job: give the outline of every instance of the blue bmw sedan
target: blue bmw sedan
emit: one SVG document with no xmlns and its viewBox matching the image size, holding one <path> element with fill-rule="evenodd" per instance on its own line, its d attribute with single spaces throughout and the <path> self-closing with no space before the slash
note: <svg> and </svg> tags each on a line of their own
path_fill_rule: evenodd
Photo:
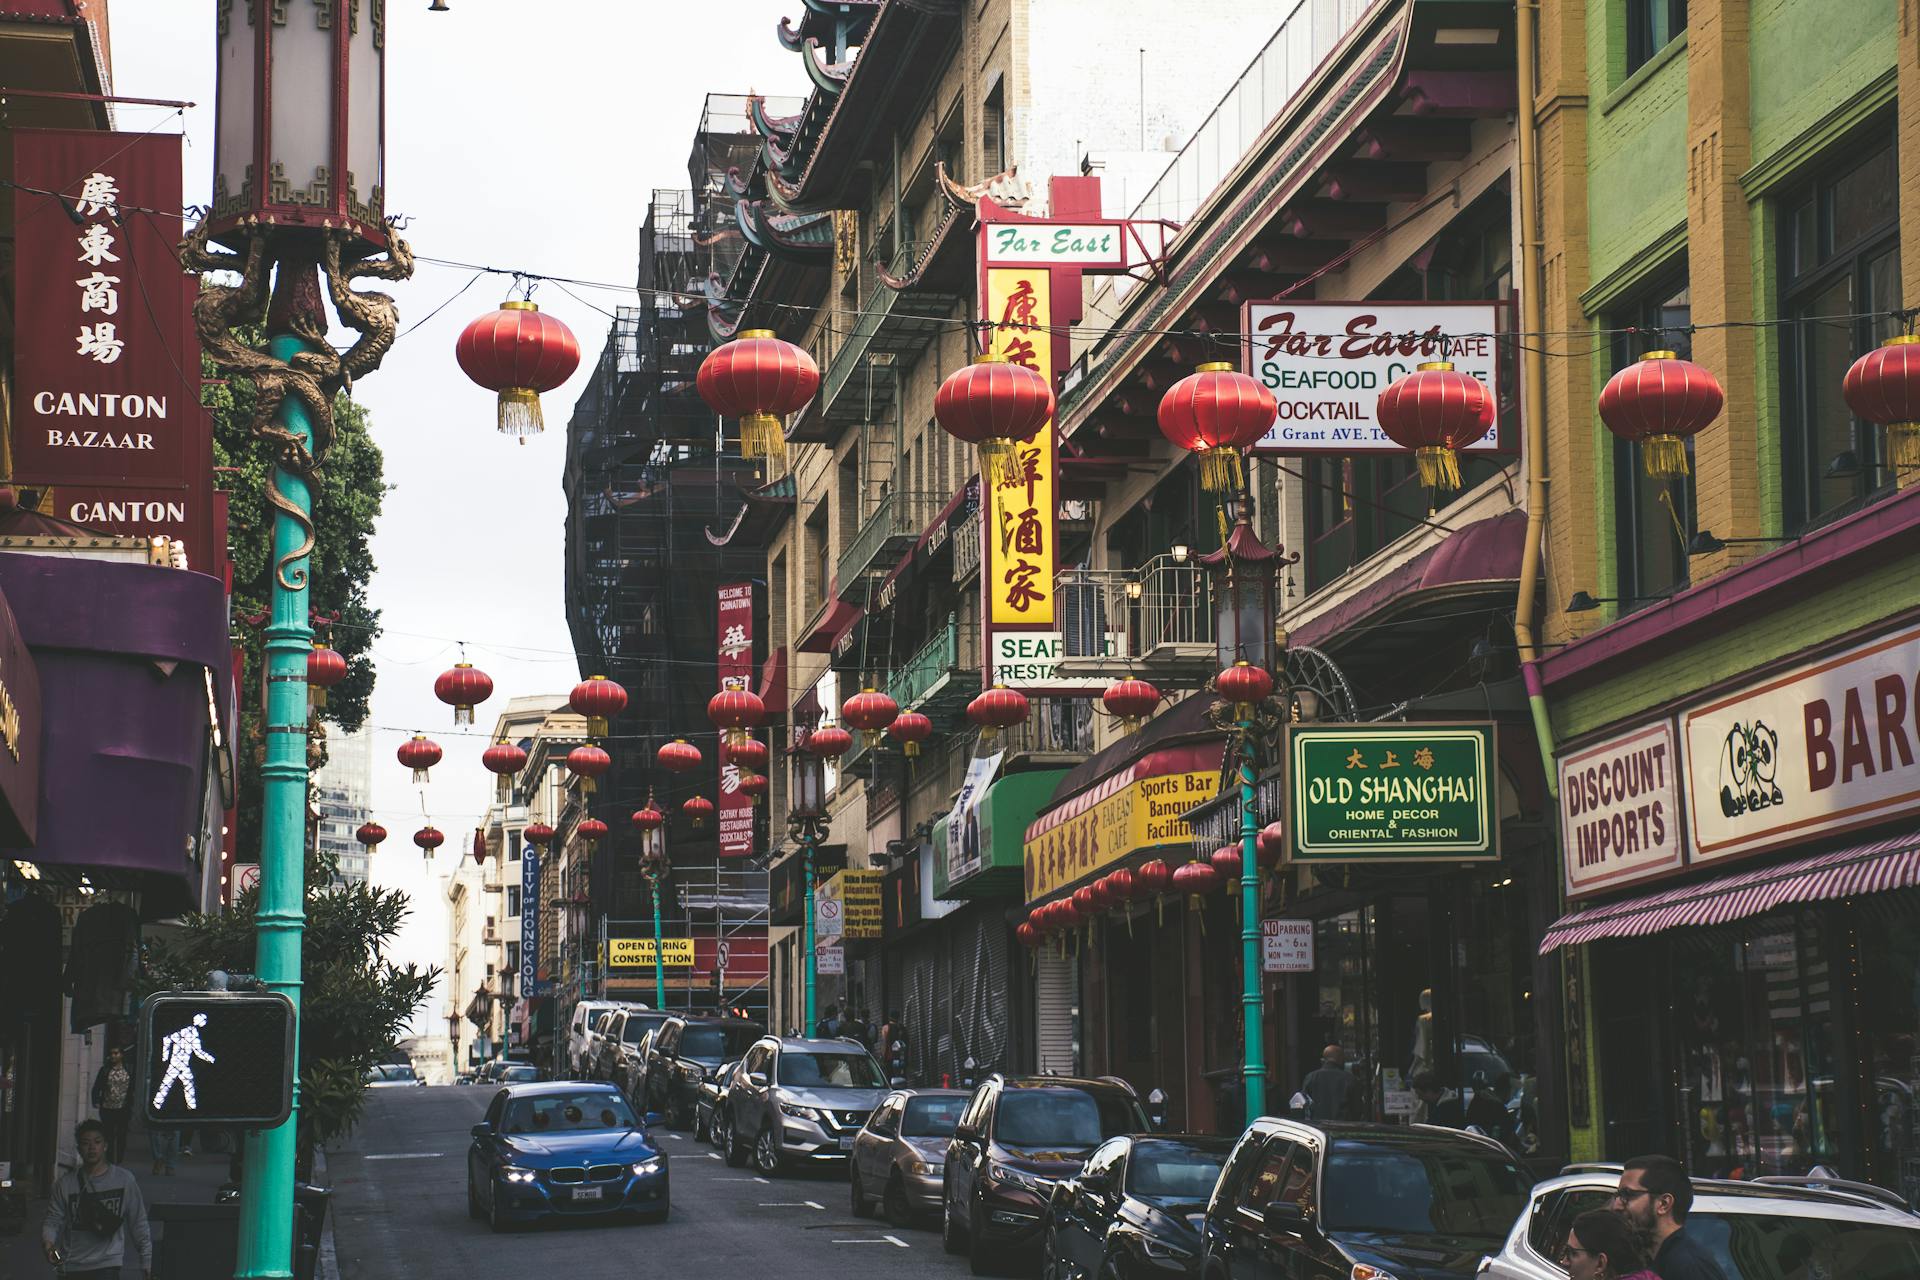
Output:
<svg viewBox="0 0 1920 1280">
<path fill-rule="evenodd" d="M 667 1156 L 653 1145 L 640 1119 L 616 1087 L 607 1083 L 552 1082 L 511 1086 L 496 1093 L 482 1122 L 474 1126 L 468 1161 L 468 1212 L 500 1232 L 545 1217 L 567 1218 L 629 1214 L 654 1223 L 665 1220 L 670 1210 Z"/>
</svg>

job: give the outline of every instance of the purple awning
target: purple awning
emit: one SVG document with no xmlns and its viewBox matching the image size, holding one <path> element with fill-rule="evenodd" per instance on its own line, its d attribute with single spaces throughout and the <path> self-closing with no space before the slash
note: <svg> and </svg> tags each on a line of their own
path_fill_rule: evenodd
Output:
<svg viewBox="0 0 1920 1280">
<path fill-rule="evenodd" d="M 1761 914 L 1781 907 L 1920 886 L 1920 832 L 1897 837 L 1571 913 L 1550 926 L 1539 948 L 1541 955 L 1563 946 L 1612 938 L 1640 937 L 1680 927 L 1717 925 Z"/>
<path fill-rule="evenodd" d="M 1312 647 L 1327 647 L 1342 631 L 1389 607 L 1410 602 L 1416 595 L 1448 589 L 1455 591 L 1472 587 L 1503 585 L 1518 582 L 1526 529 L 1526 514 L 1516 510 L 1469 524 L 1330 609 L 1289 631 L 1289 641 Z"/>
</svg>

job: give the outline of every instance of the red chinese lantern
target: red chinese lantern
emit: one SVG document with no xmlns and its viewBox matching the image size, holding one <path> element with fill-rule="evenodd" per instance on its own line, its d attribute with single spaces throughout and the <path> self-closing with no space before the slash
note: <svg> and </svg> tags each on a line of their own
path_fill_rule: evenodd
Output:
<svg viewBox="0 0 1920 1280">
<path fill-rule="evenodd" d="M 966 713 L 970 721 L 980 727 L 982 743 L 994 742 L 1000 731 L 1025 721 L 1029 713 L 1029 702 L 1023 693 L 997 684 L 980 693 L 969 703 Z"/>
<path fill-rule="evenodd" d="M 770 758 L 767 743 L 748 736 L 736 742 L 723 744 L 722 753 L 724 760 L 738 765 L 743 769 L 758 772 L 764 771 Z"/>
<path fill-rule="evenodd" d="M 684 773 L 700 766 L 704 757 L 698 747 L 681 739 L 676 739 L 660 747 L 657 753 L 657 761 L 661 766 L 674 773 Z"/>
<path fill-rule="evenodd" d="M 1017 445 L 1033 440 L 1055 411 L 1055 396 L 1045 377 L 1032 368 L 1006 361 L 999 353 L 984 353 L 974 363 L 947 376 L 936 393 L 933 412 L 941 427 L 956 438 L 977 446 L 983 481 L 993 487 L 1018 485 L 1021 473 Z"/>
<path fill-rule="evenodd" d="M 810 731 L 804 743 L 804 749 L 824 759 L 836 759 L 846 754 L 852 747 L 852 735 L 846 730 L 834 724 L 824 724 Z"/>
<path fill-rule="evenodd" d="M 704 796 L 696 795 L 684 801 L 681 807 L 682 812 L 689 820 L 692 827 L 696 830 L 704 829 L 706 823 L 715 814 L 715 804 Z"/>
<path fill-rule="evenodd" d="M 1155 686 L 1143 680 L 1128 678 L 1114 682 L 1102 695 L 1102 702 L 1107 712 L 1121 719 L 1123 732 L 1130 732 L 1138 728 L 1142 721 L 1150 716 L 1161 700 L 1161 694 Z"/>
<path fill-rule="evenodd" d="M 551 843 L 555 835 L 554 828 L 543 822 L 537 822 L 527 826 L 523 831 L 523 836 L 525 840 L 539 848 L 544 848 Z"/>
<path fill-rule="evenodd" d="M 1077 913 L 1082 919 L 1090 921 L 1100 913 L 1102 904 L 1099 897 L 1091 886 L 1084 886 L 1075 890 L 1071 897 Z"/>
<path fill-rule="evenodd" d="M 376 852 L 379 845 L 387 839 L 388 833 L 386 829 L 376 822 L 369 821 L 360 825 L 355 834 L 356 840 L 365 847 L 368 853 Z"/>
<path fill-rule="evenodd" d="M 1215 690 L 1224 698 L 1234 704 L 1234 715 L 1237 720 L 1246 721 L 1253 719 L 1253 705 L 1265 700 L 1272 693 L 1273 681 L 1268 671 L 1242 660 L 1221 671 L 1215 678 Z"/>
<path fill-rule="evenodd" d="M 1256 857 L 1259 865 L 1264 868 L 1271 869 L 1279 865 L 1284 853 L 1286 842 L 1285 823 L 1278 821 L 1269 824 L 1260 831 L 1256 839 Z"/>
<path fill-rule="evenodd" d="M 1712 373 L 1670 351 L 1652 351 L 1614 375 L 1602 390 L 1597 407 L 1608 429 L 1620 438 L 1641 444 L 1647 475 L 1656 478 L 1676 478 L 1689 474 L 1684 441 L 1709 425 L 1724 408 L 1724 393 Z"/>
<path fill-rule="evenodd" d="M 575 685 L 569 697 L 569 706 L 572 711 L 587 718 L 589 735 L 604 736 L 610 731 L 610 720 L 624 710 L 628 702 L 628 695 L 623 687 L 601 675 L 595 675 Z"/>
<path fill-rule="evenodd" d="M 477 865 L 484 865 L 487 855 L 485 836 L 483 830 L 476 828 L 473 833 L 470 853 Z"/>
<path fill-rule="evenodd" d="M 412 780 L 415 785 L 429 783 L 429 769 L 441 760 L 443 753 L 441 748 L 423 735 L 418 734 L 402 743 L 396 753 L 400 764 L 413 770 Z"/>
<path fill-rule="evenodd" d="M 1217 849 L 1210 855 L 1209 863 L 1222 879 L 1230 882 L 1240 878 L 1243 862 L 1242 853 L 1239 847 L 1234 845 L 1226 845 Z"/>
<path fill-rule="evenodd" d="M 347 662 L 340 653 L 332 649 L 323 641 L 316 640 L 308 654 L 307 665 L 307 681 L 310 687 L 310 704 L 317 709 L 327 706 L 327 691 L 345 678 L 348 672 Z"/>
<path fill-rule="evenodd" d="M 470 663 L 461 662 L 436 678 L 434 689 L 436 698 L 454 707 L 454 724 L 460 725 L 473 723 L 475 706 L 493 694 L 493 682 L 485 673 L 473 667 Z"/>
<path fill-rule="evenodd" d="M 497 393 L 497 424 L 499 432 L 524 439 L 545 429 L 538 395 L 560 387 L 578 366 L 581 352 L 572 330 L 556 318 L 540 312 L 532 301 L 507 301 L 497 310 L 472 321 L 457 339 L 455 355 L 461 368 L 473 382 Z"/>
<path fill-rule="evenodd" d="M 921 755 L 921 744 L 932 735 L 933 725 L 929 717 L 918 711 L 901 711 L 887 729 L 888 736 L 902 746 L 903 754 L 910 759 Z"/>
<path fill-rule="evenodd" d="M 803 409 L 819 390 L 820 376 L 816 363 L 802 348 L 778 338 L 770 329 L 742 330 L 735 339 L 711 351 L 702 362 L 697 377 L 697 388 L 703 400 L 717 415 L 739 418 L 742 458 L 767 457 L 784 470 L 785 445 L 782 419 Z"/>
<path fill-rule="evenodd" d="M 1118 906 L 1138 896 L 1135 872 L 1129 869 L 1122 868 L 1109 873 L 1104 879 L 1111 905 Z"/>
<path fill-rule="evenodd" d="M 759 696 L 749 690 L 727 689 L 715 694 L 709 701 L 708 714 L 711 721 L 723 731 L 723 741 L 729 743 L 741 741 L 749 736 L 749 731 L 763 722 L 766 708 Z"/>
<path fill-rule="evenodd" d="M 767 795 L 769 786 L 768 779 L 763 775 L 752 773 L 742 773 L 738 784 L 740 792 L 748 796 L 753 804 L 758 805 Z"/>
<path fill-rule="evenodd" d="M 1449 361 L 1419 363 L 1414 371 L 1392 382 L 1376 399 L 1376 416 L 1381 429 L 1392 441 L 1414 452 L 1421 483 L 1431 489 L 1451 491 L 1461 488 L 1457 451 L 1485 438 L 1495 419 L 1495 405 L 1489 389 L 1476 378 L 1456 370 Z"/>
<path fill-rule="evenodd" d="M 1222 877 L 1213 865 L 1201 861 L 1190 861 L 1174 870 L 1171 879 L 1171 887 L 1175 893 L 1197 896 L 1212 892 L 1222 885 Z"/>
<path fill-rule="evenodd" d="M 666 819 L 664 813 L 653 805 L 651 799 L 644 807 L 633 812 L 631 816 L 632 825 L 643 832 L 657 830 L 664 826 Z"/>
<path fill-rule="evenodd" d="M 898 703 L 888 695 L 869 687 L 845 701 L 842 708 L 842 720 L 861 731 L 863 742 L 869 750 L 876 746 L 887 729 L 899 715 Z"/>
<path fill-rule="evenodd" d="M 609 826 L 603 821 L 592 816 L 581 820 L 576 827 L 576 835 L 589 842 L 596 843 L 606 837 L 609 833 Z"/>
<path fill-rule="evenodd" d="M 417 831 L 412 840 L 423 852 L 424 856 L 431 857 L 433 851 L 444 843 L 445 836 L 435 827 L 428 825 Z"/>
<path fill-rule="evenodd" d="M 1164 860 L 1153 859 L 1141 864 L 1134 872 L 1134 895 L 1136 899 L 1155 897 L 1165 892 L 1171 885 L 1172 870 Z"/>
<path fill-rule="evenodd" d="M 1075 902 L 1068 898 L 1063 898 L 1051 904 L 1052 918 L 1055 929 L 1063 931 L 1072 929 L 1081 922 L 1081 914 Z"/>
<path fill-rule="evenodd" d="M 610 755 L 600 747 L 590 744 L 584 744 L 571 749 L 566 758 L 566 766 L 580 781 L 583 794 L 592 794 L 596 789 L 596 779 L 610 770 L 612 762 Z"/>
<path fill-rule="evenodd" d="M 1200 363 L 1194 372 L 1167 390 L 1158 407 L 1158 425 L 1163 435 L 1177 447 L 1200 454 L 1202 486 L 1211 492 L 1235 492 L 1243 487 L 1241 453 L 1263 439 L 1276 420 L 1278 409 L 1274 394 L 1256 380 L 1238 371 L 1230 361 Z"/>
<path fill-rule="evenodd" d="M 524 749 L 503 739 L 489 746 L 482 754 L 482 766 L 497 776 L 497 795 L 503 803 L 510 797 L 511 777 L 521 771 L 527 763 L 528 755 Z"/>
<path fill-rule="evenodd" d="M 1044 941 L 1044 936 L 1040 929 L 1029 920 L 1018 925 L 1014 931 L 1016 938 L 1022 946 L 1032 949 L 1039 947 Z"/>
<path fill-rule="evenodd" d="M 1920 467 L 1920 336 L 1904 334 L 1889 338 L 1885 344 L 1857 359 L 1844 377 L 1841 390 L 1846 403 L 1855 416 L 1880 425 L 1885 430 L 1887 461 L 1897 476 Z"/>
</svg>

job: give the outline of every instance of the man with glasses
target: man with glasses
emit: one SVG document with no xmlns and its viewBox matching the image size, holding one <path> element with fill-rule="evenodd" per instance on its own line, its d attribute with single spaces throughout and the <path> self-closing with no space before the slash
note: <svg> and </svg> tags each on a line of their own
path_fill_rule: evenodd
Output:
<svg viewBox="0 0 1920 1280">
<path fill-rule="evenodd" d="M 1648 1237 L 1653 1254 L 1653 1272 L 1664 1280 L 1727 1280 L 1706 1246 L 1686 1235 L 1683 1228 L 1694 1199 L 1690 1180 L 1682 1164 L 1665 1155 L 1649 1155 L 1627 1161 L 1610 1205 L 1624 1214 L 1633 1225 Z"/>
</svg>

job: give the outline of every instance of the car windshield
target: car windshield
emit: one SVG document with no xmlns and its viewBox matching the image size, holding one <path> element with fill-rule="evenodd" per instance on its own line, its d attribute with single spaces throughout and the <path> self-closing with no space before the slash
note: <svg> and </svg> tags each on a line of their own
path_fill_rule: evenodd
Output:
<svg viewBox="0 0 1920 1280">
<path fill-rule="evenodd" d="M 1531 1180 L 1509 1159 L 1494 1151 L 1462 1146 L 1394 1146 L 1352 1140 L 1335 1142 L 1326 1161 L 1322 1198 L 1324 1226 L 1329 1231 L 1467 1235 L 1492 1238 L 1504 1236 L 1524 1206 Z"/>
<path fill-rule="evenodd" d="M 947 1138 L 951 1136 L 969 1100 L 966 1096 L 950 1097 L 923 1097 L 911 1098 L 907 1101 L 901 1131 L 903 1137 Z"/>
<path fill-rule="evenodd" d="M 662 1014 L 649 1017 L 631 1015 L 626 1019 L 622 1031 L 622 1040 L 629 1044 L 638 1044 L 647 1032 L 654 1029 L 665 1021 L 666 1015 Z"/>
<path fill-rule="evenodd" d="M 783 1086 L 818 1087 L 880 1088 L 886 1084 L 878 1066 L 869 1055 L 861 1053 L 803 1052 L 782 1052 L 779 1057 L 778 1083 Z"/>
<path fill-rule="evenodd" d="M 517 1066 L 506 1069 L 502 1074 L 502 1081 L 510 1083 L 532 1081 L 537 1079 L 538 1075 L 537 1068 L 530 1066 Z"/>
<path fill-rule="evenodd" d="M 610 1090 L 571 1093 L 559 1093 L 511 1099 L 505 1109 L 503 1131 L 508 1134 L 531 1134 L 604 1130 L 624 1130 L 636 1127 L 634 1114 L 624 1098 Z"/>
<path fill-rule="evenodd" d="M 716 1060 L 731 1058 L 740 1054 L 764 1033 L 761 1028 L 749 1024 L 737 1026 L 699 1025 L 686 1027 L 682 1033 L 679 1052 L 686 1057 Z"/>
<path fill-rule="evenodd" d="M 1201 1150 L 1171 1143 L 1143 1142 L 1135 1144 L 1128 1162 L 1126 1189 L 1134 1195 L 1175 1198 L 1188 1201 L 1207 1201 L 1211 1196 L 1225 1160 L 1225 1152 Z"/>
<path fill-rule="evenodd" d="M 1744 1214 L 1725 1216 L 1697 1213 L 1687 1218 L 1686 1235 L 1711 1251 L 1728 1280 L 1812 1280 L 1829 1277 L 1851 1280 L 1907 1280 L 1920 1274 L 1920 1229 L 1887 1223 L 1792 1215 Z"/>
<path fill-rule="evenodd" d="M 1115 1094 L 1096 1095 L 1078 1089 L 1058 1088 L 1006 1089 L 999 1102 L 995 1138 L 1007 1146 L 1031 1149 L 1088 1149 L 1113 1136 L 1148 1128 L 1131 1099 Z"/>
</svg>

